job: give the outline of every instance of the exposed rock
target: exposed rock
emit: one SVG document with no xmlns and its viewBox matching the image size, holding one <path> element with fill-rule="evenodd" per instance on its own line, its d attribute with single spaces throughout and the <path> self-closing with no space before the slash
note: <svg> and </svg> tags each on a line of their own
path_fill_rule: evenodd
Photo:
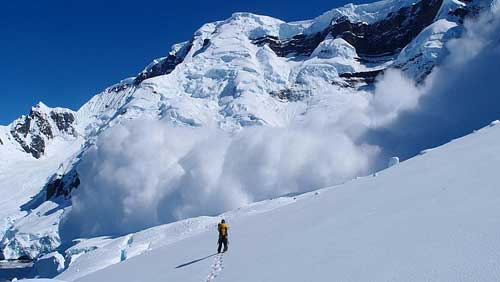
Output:
<svg viewBox="0 0 500 282">
<path fill-rule="evenodd" d="M 30 154 L 37 159 L 41 157 L 45 152 L 47 141 L 53 139 L 57 133 L 68 134 L 66 135 L 76 136 L 76 130 L 73 126 L 75 123 L 75 115 L 69 110 L 65 111 L 53 110 L 40 103 L 32 108 L 28 116 L 23 116 L 12 123 L 10 132 L 13 138 L 21 147 L 25 152 Z"/>
<path fill-rule="evenodd" d="M 35 122 L 37 126 L 39 131 L 49 139 L 52 139 L 54 136 L 51 125 L 49 123 L 47 115 L 43 113 L 35 108 L 31 110 L 30 115 L 31 119 Z"/>
<path fill-rule="evenodd" d="M 359 55 L 368 55 L 389 54 L 398 52 L 414 39 L 422 30 L 433 22 L 442 4 L 443 0 L 423 0 L 410 6 L 401 8 L 397 12 L 391 13 L 383 20 L 370 25 L 365 23 L 352 23 L 348 20 L 344 18 L 338 20 L 332 24 L 331 31 L 333 35 L 341 37 L 355 47 Z"/>
<path fill-rule="evenodd" d="M 37 159 L 41 157 L 45 150 L 45 143 L 43 139 L 39 136 L 35 135 L 31 137 L 30 143 L 26 143 L 28 134 L 30 131 L 30 129 L 33 117 L 30 113 L 30 116 L 25 116 L 21 117 L 21 121 L 13 125 L 11 130 L 11 134 L 15 141 L 19 143 L 21 147 L 25 152 L 30 154 Z M 52 133 L 50 129 L 49 130 L 45 129 L 45 132 L 49 132 L 52 139 Z"/>
<path fill-rule="evenodd" d="M 105 91 L 109 93 L 114 92 L 119 92 L 125 90 L 132 86 L 129 84 L 124 83 L 122 84 L 118 84 L 114 86 L 107 88 Z"/>
<path fill-rule="evenodd" d="M 362 83 L 370 84 L 374 83 L 376 78 L 379 74 L 383 73 L 383 70 L 377 70 L 373 71 L 362 72 L 352 73 L 343 73 L 338 75 L 345 80 L 347 82 L 351 84 Z"/>
<path fill-rule="evenodd" d="M 65 113 L 57 113 L 53 111 L 51 111 L 50 115 L 51 119 L 55 122 L 57 127 L 61 132 L 65 132 L 72 135 L 76 134 L 75 130 L 72 125 L 74 124 L 75 120 L 75 118 L 73 114 L 64 112 Z"/>
<path fill-rule="evenodd" d="M 68 173 L 64 175 L 57 175 L 53 176 L 46 186 L 46 200 L 63 195 L 65 197 L 69 197 L 72 190 L 77 188 L 80 184 L 80 180 L 77 171 L 74 169 Z"/>
<path fill-rule="evenodd" d="M 266 44 L 279 56 L 283 57 L 291 55 L 299 56 L 297 55 L 309 56 L 320 43 L 325 39 L 328 34 L 332 34 L 336 38 L 342 38 L 355 47 L 358 54 L 363 55 L 373 55 L 392 54 L 398 52 L 403 48 L 425 28 L 432 23 L 438 12 L 443 0 L 424 0 L 410 6 L 401 8 L 396 12 L 389 14 L 386 19 L 370 24 L 360 22 L 352 23 L 348 18 L 344 17 L 334 20 L 329 27 L 322 31 L 311 35 L 307 35 L 300 34 L 286 40 L 280 40 L 276 37 L 270 36 L 254 39 L 253 43 L 260 46 Z"/>
<path fill-rule="evenodd" d="M 17 135 L 19 135 L 23 137 L 26 137 L 29 132 L 30 128 L 31 121 L 31 117 L 29 116 L 22 116 L 21 119 L 21 121 L 15 124 L 13 130 L 16 134 Z"/>
<path fill-rule="evenodd" d="M 465 6 L 461 6 L 455 9 L 449 11 L 448 14 L 451 16 L 457 17 L 459 19 L 459 23 L 463 23 L 465 19 L 469 17 L 473 18 L 478 16 L 483 8 L 477 3 L 475 3 L 471 0 L 462 0 L 462 1 L 467 3 L 467 5 Z"/>
<path fill-rule="evenodd" d="M 33 135 L 31 139 L 31 142 L 29 146 L 30 148 L 30 152 L 34 157 L 38 159 L 39 158 L 44 154 L 45 150 L 45 142 L 43 138 L 41 136 L 37 135 Z"/>
<path fill-rule="evenodd" d="M 300 91 L 288 88 L 279 91 L 271 92 L 270 95 L 274 97 L 283 102 L 294 102 L 302 100 L 312 95 L 311 91 Z"/>
<path fill-rule="evenodd" d="M 193 54 L 193 57 L 197 56 L 199 54 L 204 52 L 210 45 L 210 40 L 208 39 L 204 39 L 202 47 Z"/>
<path fill-rule="evenodd" d="M 3 145 L 3 142 L 1 138 L 0 139 L 0 145 Z"/>
<path fill-rule="evenodd" d="M 137 85 L 143 81 L 150 78 L 171 73 L 175 68 L 178 64 L 182 63 L 182 62 L 187 54 L 191 49 L 193 45 L 192 41 L 190 41 L 177 51 L 176 52 L 172 51 L 167 57 L 157 60 L 148 66 L 145 70 L 138 74 L 134 81 L 134 84 Z"/>
<path fill-rule="evenodd" d="M 256 39 L 252 41 L 252 43 L 261 46 L 267 44 L 277 55 L 281 57 L 285 57 L 290 55 L 301 56 L 310 56 L 317 47 L 326 37 L 329 31 L 327 30 L 320 33 L 316 33 L 310 36 L 300 34 L 295 36 L 288 40 L 281 41 L 278 37 L 272 36 L 268 36 Z"/>
</svg>

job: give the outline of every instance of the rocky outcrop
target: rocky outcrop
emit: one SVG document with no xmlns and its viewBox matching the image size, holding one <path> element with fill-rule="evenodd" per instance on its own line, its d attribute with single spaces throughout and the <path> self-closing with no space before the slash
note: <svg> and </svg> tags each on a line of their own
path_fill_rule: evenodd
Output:
<svg viewBox="0 0 500 282">
<path fill-rule="evenodd" d="M 61 113 L 57 113 L 52 111 L 51 113 L 50 111 L 50 118 L 55 122 L 57 127 L 59 131 L 64 132 L 68 134 L 74 135 L 75 134 L 75 130 L 73 126 L 71 125 L 73 125 L 75 121 L 75 117 L 73 114 L 65 112 Z"/>
<path fill-rule="evenodd" d="M 288 88 L 278 91 L 274 91 L 269 94 L 282 102 L 294 102 L 303 100 L 308 97 L 312 95 L 312 91 L 307 91 L 303 90 L 301 91 L 293 89 Z"/>
<path fill-rule="evenodd" d="M 172 51 L 167 57 L 156 60 L 152 63 L 144 70 L 140 73 L 137 76 L 134 80 L 134 85 L 138 85 L 143 81 L 150 78 L 154 77 L 168 74 L 172 72 L 178 64 L 182 63 L 185 57 L 191 49 L 193 45 L 193 41 L 189 41 L 178 50 Z"/>
<path fill-rule="evenodd" d="M 355 47 L 359 55 L 371 55 L 390 54 L 397 53 L 415 38 L 422 30 L 433 22 L 442 4 L 443 0 L 424 0 L 407 7 L 404 7 L 395 12 L 389 14 L 386 19 L 377 22 L 373 24 L 359 23 L 351 23 L 348 19 L 344 18 L 339 19 L 332 23 L 331 28 L 331 33 L 335 36 L 341 37 Z"/>
<path fill-rule="evenodd" d="M 376 78 L 379 74 L 383 73 L 383 70 L 377 70 L 373 71 L 362 72 L 352 73 L 342 73 L 338 75 L 345 80 L 347 82 L 352 85 L 360 83 L 366 84 L 370 84 L 374 83 Z"/>
<path fill-rule="evenodd" d="M 23 116 L 13 125 L 11 129 L 11 133 L 15 141 L 19 143 L 23 150 L 31 155 L 36 158 L 40 158 L 43 154 L 45 150 L 45 142 L 41 135 L 42 133 L 48 139 L 52 139 L 53 137 L 52 131 L 50 125 L 45 117 L 39 112 L 32 110 L 28 116 Z"/>
<path fill-rule="evenodd" d="M 45 200 L 49 200 L 54 197 L 64 196 L 65 197 L 69 197 L 72 190 L 77 188 L 80 184 L 80 178 L 75 168 L 68 173 L 63 175 L 54 175 L 48 183 L 45 188 L 46 193 Z"/>
<path fill-rule="evenodd" d="M 75 120 L 75 115 L 69 110 L 65 111 L 59 110 L 53 110 L 40 103 L 34 107 L 33 107 L 28 116 L 23 116 L 12 123 L 10 131 L 13 138 L 21 147 L 25 152 L 30 154 L 37 159 L 41 157 L 45 152 L 47 142 L 55 137 L 55 134 L 61 134 L 71 136 L 77 136 L 76 129 L 74 128 Z"/>
<path fill-rule="evenodd" d="M 443 0 L 424 0 L 402 8 L 397 11 L 389 13 L 386 19 L 370 24 L 362 22 L 352 22 L 346 17 L 334 19 L 329 27 L 322 31 L 311 35 L 297 35 L 289 39 L 281 40 L 274 36 L 268 36 L 255 39 L 253 43 L 260 46 L 266 44 L 279 56 L 284 57 L 292 55 L 295 56 L 310 56 L 316 47 L 330 34 L 336 38 L 342 38 L 355 47 L 358 54 L 363 55 L 383 55 L 396 53 L 403 48 L 427 26 L 431 24 L 436 16 L 442 4 Z"/>
<path fill-rule="evenodd" d="M 328 34 L 328 30 L 327 30 L 320 33 L 316 33 L 310 36 L 302 35 L 304 34 L 297 35 L 289 39 L 285 40 L 281 40 L 277 37 L 273 36 L 268 36 L 256 39 L 251 42 L 259 46 L 268 45 L 279 57 L 286 57 L 290 55 L 297 56 L 310 56 L 320 43 L 325 39 Z"/>
<path fill-rule="evenodd" d="M 449 11 L 448 10 L 448 15 L 458 18 L 458 23 L 463 23 L 466 18 L 471 17 L 473 18 L 478 16 L 484 7 L 481 6 L 480 3 L 475 2 L 472 0 L 461 0 L 467 5 L 463 6 L 460 6 L 456 8 Z"/>
</svg>

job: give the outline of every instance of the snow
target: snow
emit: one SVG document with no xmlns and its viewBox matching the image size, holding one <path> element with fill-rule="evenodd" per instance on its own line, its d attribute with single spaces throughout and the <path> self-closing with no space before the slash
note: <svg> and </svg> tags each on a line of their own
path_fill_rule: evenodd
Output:
<svg viewBox="0 0 500 282">
<path fill-rule="evenodd" d="M 229 216 L 222 215 L 230 225 L 230 251 L 222 256 L 214 255 L 216 235 L 215 225 L 217 218 L 198 218 L 205 227 L 164 245 L 152 245 L 148 251 L 102 270 L 81 276 L 76 273 L 86 270 L 81 263 L 78 271 L 71 268 L 57 278 L 73 281 L 95 281 L 291 281 L 497 281 L 500 277 L 497 264 L 500 245 L 498 238 L 500 219 L 497 215 L 500 202 L 500 193 L 496 186 L 500 179 L 496 171 L 500 161 L 500 149 L 497 145 L 500 127 L 486 127 L 472 135 L 459 139 L 372 176 L 357 179 L 345 184 L 290 198 L 270 209 L 266 205 L 280 200 L 270 200 Z M 159 237 L 174 233 L 165 228 L 182 223 L 175 223 L 157 228 L 140 240 L 154 242 Z M 104 246 L 97 250 L 118 256 L 115 248 Z M 91 261 L 95 266 L 101 262 L 96 254 Z M 92 251 L 79 258 L 92 255 Z"/>
<path fill-rule="evenodd" d="M 359 144 L 359 139 L 369 126 L 385 124 L 396 119 L 402 111 L 417 108 L 421 92 L 413 84 L 448 55 L 448 42 L 462 35 L 463 29 L 457 19 L 448 15 L 447 10 L 464 4 L 460 1 L 446 0 L 434 24 L 428 27 L 393 60 L 386 57 L 372 63 L 360 63 L 354 48 L 342 39 L 329 37 L 319 45 L 309 58 L 279 57 L 267 46 L 258 47 L 250 40 L 267 35 L 287 39 L 299 34 L 309 34 L 323 30 L 334 20 L 344 16 L 353 22 L 373 23 L 395 10 L 416 2 L 387 0 L 365 5 L 349 5 L 332 10 L 313 20 L 288 23 L 269 17 L 247 13 L 235 13 L 227 20 L 206 24 L 197 31 L 192 39 L 193 46 L 182 63 L 170 74 L 151 78 L 133 87 L 134 78 L 128 78 L 98 94 L 75 113 L 66 109 L 48 107 L 41 103 L 35 107 L 43 111 L 70 112 L 76 115 L 76 136 L 57 135 L 48 145 L 46 155 L 40 160 L 35 160 L 21 150 L 10 134 L 10 127 L 0 126 L 0 196 L 0 236 L 3 240 L 1 246 L 9 245 L 5 252 L 11 259 L 23 254 L 34 257 L 53 251 L 61 245 L 60 222 L 65 211 L 69 212 L 68 202 L 47 202 L 35 208 L 20 208 L 32 199 L 43 199 L 43 187 L 51 176 L 69 171 L 89 149 L 94 147 L 99 137 L 117 127 L 126 126 L 130 120 L 161 123 L 169 128 L 184 127 L 223 130 L 222 136 L 247 136 L 233 143 L 229 156 L 240 161 L 240 170 L 231 170 L 229 174 L 244 182 L 244 195 L 238 205 L 277 195 L 305 191 L 340 182 L 365 172 L 374 152 Z M 156 248 L 149 246 L 149 240 L 162 237 L 156 233 L 139 240 L 136 235 L 117 239 L 98 237 L 80 241 L 63 253 L 70 266 L 67 275 L 74 275 L 75 266 L 86 274 Z M 392 66 L 401 67 L 409 79 L 396 72 L 386 74 L 375 91 L 370 92 L 354 88 L 339 87 L 333 83 L 339 80 L 339 73 L 380 70 Z M 213 140 L 201 148 L 183 156 L 190 160 L 204 160 L 203 164 L 182 167 L 203 173 L 218 166 L 215 162 L 206 161 L 206 155 L 215 153 L 218 143 Z M 337 154 L 336 150 L 354 154 L 347 166 L 325 162 L 325 158 Z M 252 161 L 264 167 L 256 182 L 245 170 Z M 302 98 L 295 101 L 283 101 L 271 95 L 282 90 Z M 168 129 L 158 129 L 134 138 L 153 139 Z M 300 167 L 301 159 L 294 157 L 297 152 L 311 152 L 304 167 Z M 171 235 L 172 248 L 178 245 L 176 238 L 185 238 L 174 231 Z M 179 52 L 189 41 L 173 45 L 172 52 Z M 201 219 L 199 226 L 212 225 L 216 219 Z M 186 176 L 195 187 L 211 187 Z M 164 147 L 152 146 L 138 152 L 148 155 L 147 149 L 160 150 Z M 206 213 L 214 214 L 235 206 L 226 206 Z M 386 166 L 388 157 L 401 154 L 396 152 L 383 158 L 382 166 Z M 204 229 L 200 227 L 200 244 L 204 242 Z M 242 151 L 233 148 L 246 146 L 254 149 Z M 91 256 L 101 250 L 102 260 Z M 121 169 L 119 161 L 109 167 Z M 195 202 L 190 203 L 201 209 L 206 207 Z M 150 160 L 161 162 L 153 153 Z M 211 41 L 207 48 L 203 48 L 205 40 Z M 95 168 L 102 168 L 103 163 L 95 163 Z M 429 150 L 422 157 L 435 154 Z M 101 182 L 93 186 L 98 192 Z M 185 213 L 184 218 L 198 213 Z M 403 163 L 392 168 L 398 171 Z M 193 254 L 184 254 L 185 261 Z M 294 168 L 276 170 L 272 167 Z M 348 166 L 356 161 L 359 166 Z M 161 177 L 152 170 L 151 175 Z M 269 258 L 256 257 L 262 261 Z M 153 224 L 146 220 L 147 227 Z M 225 275 L 226 269 L 219 274 Z"/>
<path fill-rule="evenodd" d="M 132 233 L 118 238 L 100 237 L 79 240 L 75 245 L 66 251 L 66 255 L 69 259 L 69 266 L 66 271 L 58 277 L 65 280 L 74 280 L 112 265 L 132 258 L 161 247 L 169 245 L 182 240 L 213 229 L 221 217 L 231 220 L 231 219 L 254 214 L 264 213 L 292 203 L 297 199 L 285 197 L 282 198 L 255 203 L 224 214 L 219 217 L 200 217 L 188 219 L 164 225 L 153 227 L 136 233 Z"/>
</svg>

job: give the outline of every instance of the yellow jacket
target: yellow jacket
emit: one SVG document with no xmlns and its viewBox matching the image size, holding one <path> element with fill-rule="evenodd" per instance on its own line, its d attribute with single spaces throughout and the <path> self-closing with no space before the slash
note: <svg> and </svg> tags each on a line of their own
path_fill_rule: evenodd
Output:
<svg viewBox="0 0 500 282">
<path fill-rule="evenodd" d="M 225 223 L 219 223 L 218 226 L 218 231 L 220 236 L 222 237 L 226 237 L 228 233 L 228 230 L 229 226 Z"/>
</svg>

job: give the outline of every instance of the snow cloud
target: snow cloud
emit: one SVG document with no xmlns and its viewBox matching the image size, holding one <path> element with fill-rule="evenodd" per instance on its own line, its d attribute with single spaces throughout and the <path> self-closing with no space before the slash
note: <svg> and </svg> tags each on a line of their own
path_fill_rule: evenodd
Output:
<svg viewBox="0 0 500 282">
<path fill-rule="evenodd" d="M 291 193 L 302 192 L 342 182 L 357 175 L 364 174 L 370 170 L 371 160 L 378 150 L 371 146 L 357 145 L 346 135 L 335 131 L 322 132 L 315 129 L 291 128 L 282 129 L 259 127 L 245 129 L 233 136 L 218 129 L 172 127 L 161 121 L 135 120 L 113 127 L 99 139 L 97 146 L 85 156 L 79 168 L 82 184 L 73 197 L 73 209 L 66 222 L 66 230 L 76 231 L 78 236 L 126 233 L 162 223 L 199 215 L 214 215 L 256 201 Z"/>
<path fill-rule="evenodd" d="M 422 150 L 438 146 L 485 126 L 500 117 L 500 96 L 498 82 L 500 75 L 500 14 L 498 9 L 494 9 L 491 13 L 487 13 L 476 22 L 466 22 L 464 34 L 461 38 L 450 41 L 447 47 L 450 54 L 442 65 L 431 74 L 420 91 L 417 106 L 399 113 L 397 118 L 391 122 L 369 129 L 362 140 L 382 148 L 382 155 L 388 157 L 396 155 L 405 159 L 413 156 Z M 386 83 L 389 89 L 391 83 Z M 413 103 L 411 98 L 409 104 Z"/>
</svg>

